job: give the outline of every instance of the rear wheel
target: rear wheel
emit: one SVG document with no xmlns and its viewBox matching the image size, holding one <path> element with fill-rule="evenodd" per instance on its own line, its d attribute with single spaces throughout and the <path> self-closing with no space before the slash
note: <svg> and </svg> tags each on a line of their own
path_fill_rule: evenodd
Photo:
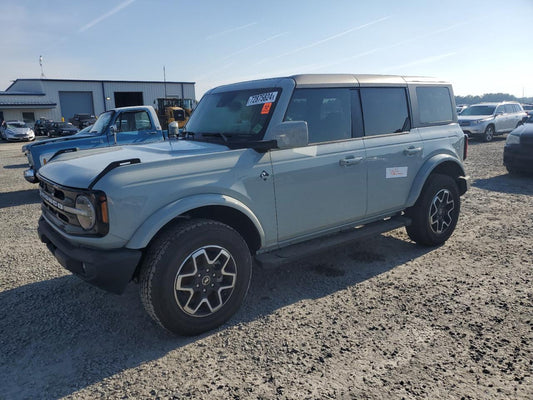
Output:
<svg viewBox="0 0 533 400">
<path fill-rule="evenodd" d="M 209 220 L 190 220 L 178 224 L 168 229 L 160 235 L 151 246 L 143 265 L 140 277 L 142 302 L 149 315 L 164 328 L 174 333 L 184 335 L 193 335 L 213 329 L 227 321 L 240 307 L 246 295 L 251 280 L 252 266 L 251 255 L 245 241 L 235 230 L 224 224 Z"/>
<path fill-rule="evenodd" d="M 492 125 L 489 125 L 486 129 L 483 138 L 485 142 L 489 142 L 493 140 L 495 132 L 494 126 Z"/>
<path fill-rule="evenodd" d="M 457 185 L 453 179 L 448 175 L 436 174 L 432 174 L 428 179 L 417 201 L 414 206 L 406 210 L 406 215 L 412 219 L 412 223 L 406 229 L 409 236 L 412 240 L 421 245 L 432 246 L 438 245 L 443 243 L 450 237 L 454 230 L 458 220 L 460 209 L 460 198 Z"/>
</svg>

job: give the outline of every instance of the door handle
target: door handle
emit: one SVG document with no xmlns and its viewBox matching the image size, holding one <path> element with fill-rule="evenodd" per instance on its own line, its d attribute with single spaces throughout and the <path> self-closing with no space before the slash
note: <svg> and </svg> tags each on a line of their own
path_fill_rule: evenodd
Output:
<svg viewBox="0 0 533 400">
<path fill-rule="evenodd" d="M 422 147 L 417 147 L 411 146 L 404 150 L 404 154 L 408 156 L 414 155 L 421 152 L 422 151 Z"/>
<path fill-rule="evenodd" d="M 359 164 L 365 158 L 361 157 L 359 157 L 349 156 L 345 158 L 340 160 L 339 163 L 340 166 L 349 166 Z"/>
</svg>

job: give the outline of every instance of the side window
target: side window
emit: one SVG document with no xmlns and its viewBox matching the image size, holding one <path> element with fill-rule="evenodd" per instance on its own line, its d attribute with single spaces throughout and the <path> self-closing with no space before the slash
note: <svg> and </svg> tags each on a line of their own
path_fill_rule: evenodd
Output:
<svg viewBox="0 0 533 400">
<path fill-rule="evenodd" d="M 410 122 L 405 88 L 361 88 L 360 92 L 361 96 L 361 103 L 363 114 L 363 118 L 366 136 L 379 135 L 383 134 L 398 133 L 410 130 Z"/>
<path fill-rule="evenodd" d="M 495 115 L 497 113 L 505 113 L 505 107 L 502 105 L 501 105 L 497 107 L 495 111 Z"/>
<path fill-rule="evenodd" d="M 433 124 L 453 121 L 453 112 L 451 98 L 449 90 L 447 87 L 417 87 L 416 91 L 420 122 L 423 124 Z"/>
<path fill-rule="evenodd" d="M 118 132 L 133 132 L 150 129 L 151 125 L 150 119 L 146 111 L 137 111 L 135 112 L 124 112 L 120 114 L 115 123 L 117 127 Z"/>
<path fill-rule="evenodd" d="M 507 104 L 503 107 L 505 107 L 505 112 L 508 113 L 512 113 L 516 112 L 514 106 L 515 105 L 509 104 Z"/>
<path fill-rule="evenodd" d="M 296 89 L 290 102 L 284 120 L 287 121 L 306 121 L 308 125 L 309 137 L 309 143 L 315 143 L 333 141 L 351 138 L 351 94 L 349 89 L 341 88 L 322 88 L 320 89 Z"/>
</svg>

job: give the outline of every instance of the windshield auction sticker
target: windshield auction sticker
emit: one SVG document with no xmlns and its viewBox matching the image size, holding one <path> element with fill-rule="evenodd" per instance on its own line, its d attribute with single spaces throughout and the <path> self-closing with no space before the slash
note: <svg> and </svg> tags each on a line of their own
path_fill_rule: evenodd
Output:
<svg viewBox="0 0 533 400">
<path fill-rule="evenodd" d="M 270 103 L 275 102 L 278 92 L 270 92 L 268 93 L 264 93 L 256 95 L 250 96 L 247 102 L 246 106 L 251 106 L 261 104 Z"/>
</svg>

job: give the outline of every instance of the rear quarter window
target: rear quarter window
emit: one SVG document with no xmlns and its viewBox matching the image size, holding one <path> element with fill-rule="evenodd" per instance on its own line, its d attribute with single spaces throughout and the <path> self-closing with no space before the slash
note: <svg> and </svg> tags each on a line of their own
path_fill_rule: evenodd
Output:
<svg viewBox="0 0 533 400">
<path fill-rule="evenodd" d="M 452 122 L 454 118 L 451 97 L 449 89 L 446 87 L 417 87 L 416 90 L 420 122 L 423 124 L 435 124 L 448 123 Z"/>
</svg>

